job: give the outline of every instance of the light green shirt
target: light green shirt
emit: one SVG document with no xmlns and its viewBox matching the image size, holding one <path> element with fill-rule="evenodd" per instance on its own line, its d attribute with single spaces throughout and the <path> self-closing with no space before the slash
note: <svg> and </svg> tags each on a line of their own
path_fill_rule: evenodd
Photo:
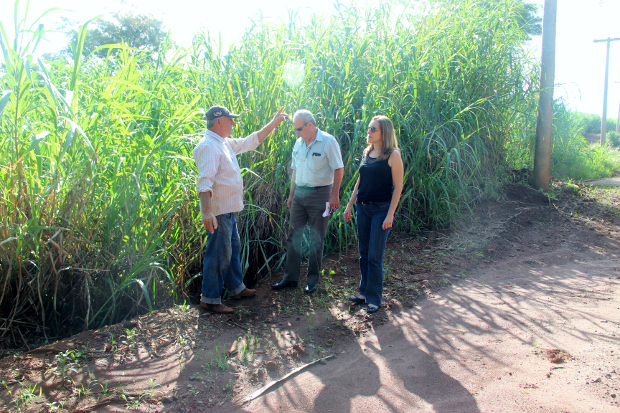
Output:
<svg viewBox="0 0 620 413">
<path fill-rule="evenodd" d="M 341 155 L 339 144 L 334 137 L 317 129 L 317 134 L 315 140 L 308 146 L 302 138 L 297 139 L 293 150 L 291 167 L 296 171 L 296 186 L 302 186 L 312 187 L 325 186 L 333 184 L 335 170 L 344 167 Z"/>
</svg>

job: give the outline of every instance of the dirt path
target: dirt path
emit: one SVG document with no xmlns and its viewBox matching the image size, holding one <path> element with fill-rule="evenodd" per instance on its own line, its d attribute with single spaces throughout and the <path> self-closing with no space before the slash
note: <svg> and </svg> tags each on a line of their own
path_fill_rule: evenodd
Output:
<svg viewBox="0 0 620 413">
<path fill-rule="evenodd" d="M 482 203 L 473 218 L 451 233 L 426 233 L 392 238 L 386 253 L 385 307 L 374 316 L 346 302 L 359 280 L 355 251 L 325 260 L 326 274 L 322 277 L 320 294 L 309 297 L 298 291 L 272 292 L 268 280 L 260 282 L 256 299 L 229 302 L 237 311 L 233 317 L 207 314 L 192 306 L 179 306 L 98 330 L 86 332 L 53 345 L 0 360 L 0 410 L 23 411 L 276 412 L 504 412 L 620 412 L 620 256 L 620 199 L 617 189 L 598 190 L 564 185 L 550 204 L 537 192 L 516 185 L 507 187 L 503 201 Z M 330 355 L 336 355 L 324 364 L 317 363 L 269 389 L 248 404 L 242 400 L 266 384 L 311 361 Z"/>
<path fill-rule="evenodd" d="M 566 248 L 534 255 L 527 261 L 520 257 L 492 265 L 477 276 L 446 289 L 412 309 L 406 310 L 358 341 L 337 359 L 298 376 L 275 391 L 244 407 L 243 411 L 377 412 L 381 411 L 462 412 L 620 412 L 618 404 L 620 364 L 620 305 L 618 300 L 620 265 L 617 255 L 590 248 L 575 253 L 568 243 Z"/>
<path fill-rule="evenodd" d="M 616 187 L 620 186 L 620 177 L 611 177 L 613 178 L 597 179 L 599 180 L 588 181 L 584 183 L 585 185 L 597 187 Z"/>
</svg>

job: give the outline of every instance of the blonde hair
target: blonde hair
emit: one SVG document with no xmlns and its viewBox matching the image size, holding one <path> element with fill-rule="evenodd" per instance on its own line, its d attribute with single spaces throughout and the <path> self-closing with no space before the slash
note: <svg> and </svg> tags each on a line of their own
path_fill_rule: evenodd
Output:
<svg viewBox="0 0 620 413">
<path fill-rule="evenodd" d="M 372 118 L 370 122 L 374 121 L 378 122 L 381 129 L 383 144 L 381 150 L 381 154 L 378 158 L 378 160 L 383 160 L 388 159 L 392 152 L 399 149 L 394 127 L 392 121 L 387 117 L 383 115 L 377 115 Z M 363 156 L 367 156 L 374 148 L 374 144 L 371 143 L 364 149 Z"/>
</svg>

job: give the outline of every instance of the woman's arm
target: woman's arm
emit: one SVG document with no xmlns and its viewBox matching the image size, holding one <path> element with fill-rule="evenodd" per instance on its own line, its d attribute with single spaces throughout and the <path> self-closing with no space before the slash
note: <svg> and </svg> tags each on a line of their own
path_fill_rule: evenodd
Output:
<svg viewBox="0 0 620 413">
<path fill-rule="evenodd" d="M 357 181 L 346 208 L 344 212 L 344 217 L 346 222 L 350 222 L 352 215 L 352 205 L 356 202 L 359 184 L 360 182 L 360 178 L 359 175 Z"/>
<path fill-rule="evenodd" d="M 390 156 L 388 163 L 391 168 L 393 185 L 394 189 L 392 195 L 390 206 L 382 227 L 385 230 L 393 226 L 394 213 L 397 208 L 403 190 L 404 168 L 403 162 L 399 152 L 395 150 Z"/>
</svg>

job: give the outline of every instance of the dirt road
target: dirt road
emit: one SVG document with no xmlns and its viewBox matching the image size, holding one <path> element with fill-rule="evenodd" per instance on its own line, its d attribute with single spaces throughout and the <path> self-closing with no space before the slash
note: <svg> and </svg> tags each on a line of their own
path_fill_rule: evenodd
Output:
<svg viewBox="0 0 620 413">
<path fill-rule="evenodd" d="M 406 310 L 352 345 L 338 359 L 299 375 L 275 391 L 240 409 L 244 411 L 383 412 L 391 411 L 406 412 L 619 412 L 618 399 L 620 384 L 620 304 L 618 298 L 620 283 L 620 263 L 615 251 L 604 251 L 585 245 L 577 252 L 572 243 L 566 243 L 564 248 L 533 255 L 526 260 L 521 256 L 492 265 L 474 277 L 444 290 L 412 309 Z"/>
<path fill-rule="evenodd" d="M 299 290 L 272 292 L 267 279 L 260 282 L 256 299 L 227 302 L 237 310 L 235 316 L 209 315 L 194 306 L 180 306 L 79 335 L 46 347 L 0 359 L 0 410 L 12 411 L 285 412 L 602 412 L 620 412 L 620 199 L 617 189 L 600 190 L 566 185 L 556 190 L 557 198 L 549 201 L 536 192 L 520 186 L 508 187 L 502 200 L 480 204 L 474 216 L 454 231 L 395 236 L 386 251 L 386 277 L 383 309 L 371 316 L 362 308 L 349 305 L 346 299 L 359 281 L 355 250 L 324 261 L 325 271 L 318 294 L 308 297 Z M 311 361 L 334 354 L 325 364 L 316 363 L 270 388 L 250 403 L 242 400 L 270 382 Z"/>
</svg>

